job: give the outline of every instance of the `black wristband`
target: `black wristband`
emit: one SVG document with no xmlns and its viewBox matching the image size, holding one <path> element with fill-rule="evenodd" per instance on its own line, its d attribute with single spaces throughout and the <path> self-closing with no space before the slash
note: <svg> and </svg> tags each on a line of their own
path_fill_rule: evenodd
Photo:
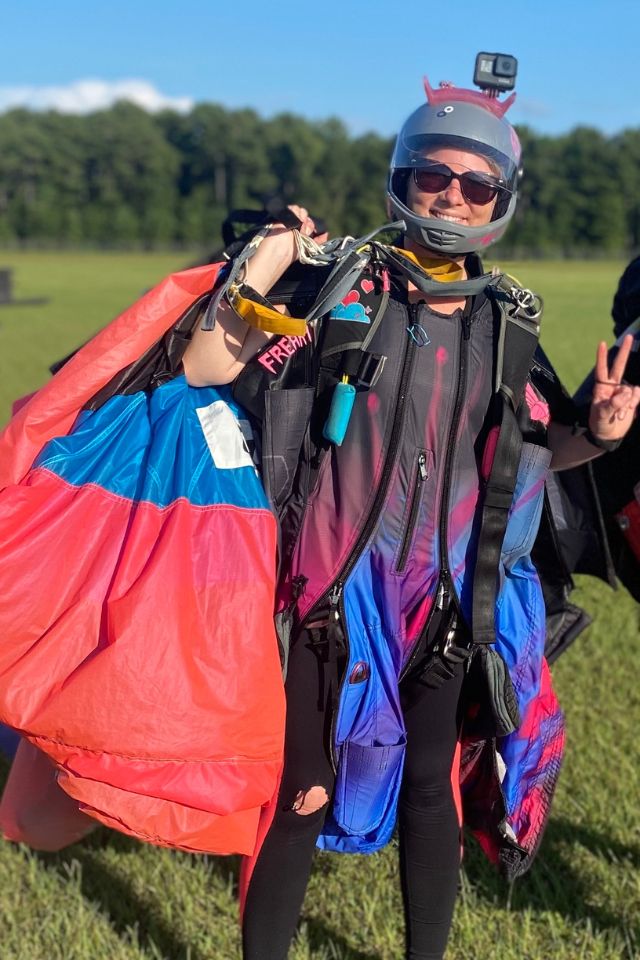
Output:
<svg viewBox="0 0 640 960">
<path fill-rule="evenodd" d="M 576 431 L 578 435 L 582 435 L 591 445 L 605 452 L 613 452 L 619 447 L 622 442 L 623 438 L 611 440 L 607 440 L 596 437 L 588 426 L 585 430 Z"/>
<path fill-rule="evenodd" d="M 238 286 L 238 290 L 241 296 L 245 299 L 247 299 L 273 310 L 275 308 L 269 300 L 257 292 L 255 289 L 245 282 L 241 282 Z"/>
</svg>

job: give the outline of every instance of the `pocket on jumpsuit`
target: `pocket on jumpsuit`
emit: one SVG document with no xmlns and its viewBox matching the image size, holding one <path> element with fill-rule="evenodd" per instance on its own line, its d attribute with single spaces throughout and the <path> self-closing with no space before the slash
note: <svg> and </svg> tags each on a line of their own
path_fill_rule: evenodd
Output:
<svg viewBox="0 0 640 960">
<path fill-rule="evenodd" d="M 388 806 L 390 796 L 394 795 L 402 772 L 406 739 L 404 735 L 397 743 L 389 745 L 376 743 L 365 745 L 352 741 L 345 741 L 341 748 L 334 799 L 333 814 L 338 825 L 348 833 L 364 835 L 374 830 L 380 825 Z"/>
</svg>

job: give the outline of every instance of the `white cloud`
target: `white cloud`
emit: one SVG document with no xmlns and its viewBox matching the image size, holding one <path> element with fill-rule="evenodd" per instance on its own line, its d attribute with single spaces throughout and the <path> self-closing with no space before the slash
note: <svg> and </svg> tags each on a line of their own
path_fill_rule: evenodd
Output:
<svg viewBox="0 0 640 960">
<path fill-rule="evenodd" d="M 151 83 L 145 80 L 131 79 L 109 82 L 96 79 L 82 79 L 64 86 L 24 86 L 20 87 L 0 86 L 0 111 L 18 107 L 22 107 L 34 110 L 55 110 L 63 113 L 82 114 L 107 108 L 119 100 L 128 100 L 150 112 L 155 112 L 166 108 L 186 113 L 193 105 L 193 100 L 188 97 L 168 97 L 163 94 Z"/>
</svg>

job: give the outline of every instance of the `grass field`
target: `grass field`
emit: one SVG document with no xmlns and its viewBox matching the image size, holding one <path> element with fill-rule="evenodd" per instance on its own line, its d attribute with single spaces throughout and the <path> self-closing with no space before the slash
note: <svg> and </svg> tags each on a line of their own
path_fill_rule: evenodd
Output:
<svg viewBox="0 0 640 960">
<path fill-rule="evenodd" d="M 638 755 L 640 704 L 636 670 L 640 651 L 639 609 L 623 590 L 616 592 L 585 577 L 575 595 L 596 620 L 559 662 L 553 673 L 568 719 L 568 752 L 550 825 L 533 871 L 510 891 L 469 842 L 448 960 L 619 960 L 640 957 L 640 837 Z M 234 860 L 183 855 L 138 844 L 115 833 L 99 830 L 87 841 L 58 855 L 37 855 L 9 844 L 0 845 L 0 959 L 14 960 L 231 960 L 239 956 L 235 889 L 238 865 Z M 0 265 L 14 268 L 16 298 L 49 296 L 47 305 L 0 308 L 0 421 L 7 418 L 10 401 L 46 381 L 48 365 L 84 340 L 157 279 L 189 258 L 166 255 L 64 255 L 3 253 Z M 292 960 L 399 960 L 404 953 L 394 844 L 371 858 L 318 855 Z M 543 342 L 569 387 L 574 389 L 591 366 L 598 338 L 610 339 L 609 304 L 623 263 L 535 263 L 504 264 L 525 284 L 542 293 L 546 304 Z"/>
</svg>

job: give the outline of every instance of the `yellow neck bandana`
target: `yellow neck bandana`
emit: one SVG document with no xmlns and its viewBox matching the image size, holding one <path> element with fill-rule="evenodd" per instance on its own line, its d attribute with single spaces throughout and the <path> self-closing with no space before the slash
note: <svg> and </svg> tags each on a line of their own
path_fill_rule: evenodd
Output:
<svg viewBox="0 0 640 960">
<path fill-rule="evenodd" d="M 402 248 L 393 247 L 392 249 L 408 259 L 421 268 L 431 277 L 441 282 L 447 282 L 464 280 L 466 276 L 464 267 L 453 261 L 445 260 L 435 257 L 420 257 L 412 251 Z"/>
</svg>

